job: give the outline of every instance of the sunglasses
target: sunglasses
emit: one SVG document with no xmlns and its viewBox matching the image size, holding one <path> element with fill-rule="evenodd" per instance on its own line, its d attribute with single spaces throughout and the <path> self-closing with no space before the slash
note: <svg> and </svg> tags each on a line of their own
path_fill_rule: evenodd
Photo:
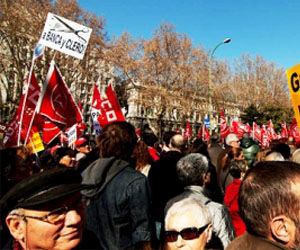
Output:
<svg viewBox="0 0 300 250">
<path fill-rule="evenodd" d="M 168 242 L 176 242 L 178 238 L 178 235 L 182 235 L 180 236 L 185 240 L 192 240 L 199 237 L 205 230 L 208 226 L 210 224 L 208 224 L 204 226 L 199 228 L 193 227 L 184 229 L 179 232 L 175 231 L 166 231 L 165 234 L 165 241 Z"/>
</svg>

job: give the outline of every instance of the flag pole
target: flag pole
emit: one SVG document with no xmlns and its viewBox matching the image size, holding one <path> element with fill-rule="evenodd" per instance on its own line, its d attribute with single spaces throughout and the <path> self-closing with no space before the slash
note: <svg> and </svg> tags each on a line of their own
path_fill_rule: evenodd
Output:
<svg viewBox="0 0 300 250">
<path fill-rule="evenodd" d="M 45 82 L 43 86 L 43 88 L 38 101 L 31 120 L 28 131 L 26 136 L 25 143 L 27 142 L 32 125 L 35 117 L 35 114 L 40 112 L 39 111 L 41 106 L 42 100 L 45 94 L 48 83 L 51 76 L 52 68 L 53 68 L 55 64 L 54 60 L 53 59 L 50 63 L 50 67 L 47 74 Z"/>
<path fill-rule="evenodd" d="M 21 114 L 19 124 L 18 139 L 17 144 L 19 147 L 20 143 L 21 134 L 23 118 L 25 106 L 25 105 L 27 98 L 29 90 L 29 87 L 31 83 L 32 73 L 34 65 L 34 58 L 32 58 L 31 66 L 30 68 L 29 75 L 25 92 L 25 94 L 22 106 Z M 25 146 L 26 144 L 26 140 L 24 144 Z"/>
</svg>

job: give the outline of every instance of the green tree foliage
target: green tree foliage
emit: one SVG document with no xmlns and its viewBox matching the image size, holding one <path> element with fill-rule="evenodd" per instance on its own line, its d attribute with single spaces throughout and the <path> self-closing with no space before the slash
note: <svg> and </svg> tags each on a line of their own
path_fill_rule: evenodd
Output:
<svg viewBox="0 0 300 250">
<path fill-rule="evenodd" d="M 281 127 L 281 122 L 285 120 L 288 125 L 292 122 L 293 114 L 293 110 L 290 108 L 288 108 L 280 106 L 270 105 L 264 106 L 259 110 L 252 104 L 244 110 L 242 115 L 241 116 L 242 122 L 252 124 L 253 121 L 259 125 L 263 124 L 267 125 L 270 120 L 271 120 L 273 124 L 276 131 L 279 132 Z"/>
</svg>

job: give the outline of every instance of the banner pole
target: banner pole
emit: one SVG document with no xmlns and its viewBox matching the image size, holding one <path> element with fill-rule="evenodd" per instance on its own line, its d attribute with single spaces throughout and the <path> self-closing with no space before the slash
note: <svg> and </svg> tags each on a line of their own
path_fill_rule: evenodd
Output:
<svg viewBox="0 0 300 250">
<path fill-rule="evenodd" d="M 32 73 L 34 65 L 34 59 L 32 59 L 31 65 L 29 73 L 29 75 L 26 88 L 25 94 L 22 106 L 21 114 L 19 123 L 18 138 L 17 144 L 19 147 L 20 143 L 21 134 L 23 118 L 25 106 L 29 90 L 29 87 L 31 83 Z M 23 144 L 26 145 L 26 142 Z"/>
</svg>

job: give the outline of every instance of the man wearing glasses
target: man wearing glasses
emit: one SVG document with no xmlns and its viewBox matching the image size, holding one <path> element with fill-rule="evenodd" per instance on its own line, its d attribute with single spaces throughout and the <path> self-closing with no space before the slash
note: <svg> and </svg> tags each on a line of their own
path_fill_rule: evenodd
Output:
<svg viewBox="0 0 300 250">
<path fill-rule="evenodd" d="M 81 177 L 75 170 L 64 168 L 55 168 L 29 177 L 15 185 L 0 201 L 1 211 L 1 219 L 7 226 L 10 233 L 13 238 L 7 244 L 6 249 L 72 249 L 76 248 L 83 249 L 90 249 L 97 248 L 97 242 L 96 238 L 85 234 L 84 230 L 84 217 L 85 209 L 82 203 L 80 191 L 87 187 L 81 184 Z M 88 237 L 88 242 L 82 239 Z"/>
<path fill-rule="evenodd" d="M 200 202 L 195 199 L 191 198 L 187 198 L 175 203 L 169 208 L 166 214 L 165 219 L 165 225 L 164 240 L 166 249 L 184 249 L 201 250 L 205 248 L 211 237 L 212 233 L 212 229 L 211 218 L 207 210 Z"/>
</svg>

